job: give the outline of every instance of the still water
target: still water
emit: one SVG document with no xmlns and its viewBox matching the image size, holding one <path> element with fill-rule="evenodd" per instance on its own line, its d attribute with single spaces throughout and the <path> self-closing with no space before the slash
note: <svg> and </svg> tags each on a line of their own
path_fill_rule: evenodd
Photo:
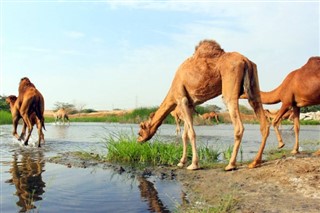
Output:
<svg viewBox="0 0 320 213">
<path fill-rule="evenodd" d="M 177 181 L 161 180 L 156 177 L 144 178 L 115 173 L 112 169 L 93 168 L 72 168 L 47 162 L 46 159 L 63 152 L 83 150 L 98 153 L 105 154 L 102 141 L 108 134 L 123 132 L 129 134 L 137 134 L 139 125 L 121 124 L 91 123 L 73 123 L 69 126 L 45 124 L 48 131 L 44 131 L 46 142 L 39 150 L 35 144 L 37 137 L 34 133 L 30 145 L 26 148 L 11 136 L 12 126 L 8 125 L 0 126 L 0 149 L 1 157 L 0 161 L 1 171 L 1 195 L 0 212 L 133 212 L 168 212 L 173 211 L 182 203 L 183 193 L 180 185 Z M 212 126 L 197 126 L 195 130 L 197 134 L 198 146 L 209 146 L 222 151 L 233 144 L 233 126 L 223 124 Z M 258 125 L 245 125 L 245 131 L 242 146 L 242 160 L 253 159 L 259 147 L 261 138 Z M 320 148 L 320 126 L 302 126 L 300 134 L 301 150 L 314 150 Z M 162 125 L 155 136 L 166 141 L 178 140 L 174 137 L 175 125 Z M 293 148 L 294 134 L 290 126 L 282 126 L 282 134 L 287 148 Z M 277 141 L 272 127 L 265 151 L 277 147 Z"/>
</svg>

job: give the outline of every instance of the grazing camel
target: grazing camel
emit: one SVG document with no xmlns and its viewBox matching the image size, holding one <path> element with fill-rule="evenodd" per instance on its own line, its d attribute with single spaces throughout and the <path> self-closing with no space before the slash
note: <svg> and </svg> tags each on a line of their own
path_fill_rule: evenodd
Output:
<svg viewBox="0 0 320 213">
<path fill-rule="evenodd" d="M 65 120 L 67 120 L 67 121 L 70 126 L 70 123 L 68 115 L 65 109 L 64 108 L 60 108 L 57 112 L 53 113 L 55 119 L 55 123 L 57 123 L 59 121 L 63 121 L 63 124 L 65 124 Z"/>
<path fill-rule="evenodd" d="M 181 110 L 177 107 L 176 106 L 175 110 L 173 110 L 170 114 L 174 117 L 176 125 L 176 135 L 179 135 L 181 131 L 180 127 L 181 121 L 183 121 L 182 115 L 183 117 Z"/>
<path fill-rule="evenodd" d="M 151 139 L 168 114 L 178 106 L 181 110 L 185 123 L 185 131 L 191 143 L 192 149 L 192 164 L 187 167 L 187 169 L 194 170 L 199 168 L 196 146 L 196 137 L 193 125 L 192 112 L 195 106 L 222 94 L 225 102 L 229 110 L 234 127 L 234 146 L 232 156 L 225 170 L 232 170 L 236 168 L 236 159 L 243 134 L 244 128 L 240 116 L 238 98 L 245 91 L 250 95 L 249 102 L 260 120 L 262 139 L 259 151 L 254 161 L 248 166 L 251 168 L 255 167 L 261 163 L 262 154 L 269 131 L 269 125 L 263 112 L 263 108 L 260 98 L 258 77 L 256 65 L 244 56 L 236 52 L 225 52 L 218 43 L 212 40 L 204 40 L 196 47 L 193 56 L 187 59 L 178 69 L 173 80 L 171 87 L 159 108 L 147 121 L 140 123 L 139 136 L 137 140 L 141 143 Z M 183 154 L 178 166 L 183 167 L 187 161 L 187 144 L 184 142 Z"/>
<path fill-rule="evenodd" d="M 44 99 L 42 95 L 36 88 L 32 82 L 26 77 L 25 77 L 20 80 L 19 87 L 19 94 L 17 100 L 17 106 L 14 113 L 19 113 L 22 118 L 28 129 L 28 134 L 26 139 L 25 140 L 24 144 L 28 146 L 28 141 L 31 135 L 33 128 L 32 122 L 31 121 L 31 117 L 32 113 L 35 113 L 37 118 L 40 120 L 40 124 L 38 128 L 38 147 L 41 147 L 41 132 L 43 127 L 45 130 L 44 121 L 44 115 L 43 117 L 44 109 Z M 14 128 L 13 133 L 16 137 L 16 131 L 18 123 L 19 117 L 17 116 L 13 120 L 13 124 Z"/>
<path fill-rule="evenodd" d="M 294 154 L 299 153 L 299 134 L 300 124 L 299 122 L 300 108 L 303 107 L 320 104 L 320 57 L 310 57 L 307 63 L 300 68 L 289 73 L 284 80 L 278 87 L 271 91 L 267 92 L 261 92 L 261 99 L 263 104 L 274 104 L 282 102 L 282 105 L 278 112 L 273 120 L 272 125 L 274 126 L 278 141 L 279 141 L 279 148 L 283 147 L 284 145 L 281 135 L 279 131 L 278 126 L 281 121 L 281 118 L 292 108 L 293 112 L 293 116 L 295 136 L 295 144 L 293 149 L 291 153 Z M 245 93 L 242 97 L 248 98 Z"/>
<path fill-rule="evenodd" d="M 215 118 L 216 122 L 219 123 L 218 114 L 214 112 L 211 112 L 207 113 L 202 114 L 202 116 L 201 117 L 205 120 L 210 120 L 214 118 Z"/>
<path fill-rule="evenodd" d="M 15 120 L 15 119 L 20 120 L 21 116 L 18 109 L 17 108 L 17 101 L 16 103 L 17 97 L 13 95 L 11 95 L 6 98 L 6 102 L 9 104 L 11 113 L 12 115 L 12 119 Z M 36 123 L 36 125 L 38 129 L 41 128 L 41 122 L 37 117 L 35 112 L 33 112 L 30 116 L 30 120 L 33 127 Z M 21 135 L 20 137 L 17 137 L 18 135 L 19 134 L 15 133 L 14 134 L 17 138 L 19 140 L 24 139 L 27 127 L 25 122 L 23 122 L 23 125 Z M 45 143 L 44 135 L 42 131 L 42 129 L 40 129 L 41 135 L 41 140 Z"/>
</svg>

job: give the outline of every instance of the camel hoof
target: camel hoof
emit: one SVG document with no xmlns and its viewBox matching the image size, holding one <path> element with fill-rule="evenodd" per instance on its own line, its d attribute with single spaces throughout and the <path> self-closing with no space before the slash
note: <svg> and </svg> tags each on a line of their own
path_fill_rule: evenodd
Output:
<svg viewBox="0 0 320 213">
<path fill-rule="evenodd" d="M 295 150 L 293 150 L 292 149 L 291 154 L 296 155 L 294 154 L 299 154 L 299 151 Z"/>
<path fill-rule="evenodd" d="M 279 144 L 278 145 L 278 149 L 280 149 L 284 147 L 286 145 L 283 143 Z"/>
<path fill-rule="evenodd" d="M 197 164 L 192 164 L 188 166 L 187 169 L 190 170 L 196 170 L 200 168 Z"/>
<path fill-rule="evenodd" d="M 251 168 L 255 168 L 260 165 L 261 165 L 261 161 L 253 161 L 252 163 L 248 165 L 248 168 L 253 169 Z"/>
<path fill-rule="evenodd" d="M 183 168 L 184 167 L 184 163 L 180 162 L 176 165 L 180 168 Z"/>
<path fill-rule="evenodd" d="M 226 166 L 224 170 L 227 171 L 232 171 L 237 169 L 238 168 L 234 165 L 230 165 Z"/>
</svg>

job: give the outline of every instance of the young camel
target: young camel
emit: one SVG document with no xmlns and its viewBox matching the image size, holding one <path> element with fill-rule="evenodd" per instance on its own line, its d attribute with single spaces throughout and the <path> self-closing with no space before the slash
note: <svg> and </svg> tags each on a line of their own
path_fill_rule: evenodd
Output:
<svg viewBox="0 0 320 213">
<path fill-rule="evenodd" d="M 214 112 L 210 112 L 208 113 L 204 113 L 201 117 L 205 120 L 209 120 L 215 118 L 216 122 L 219 123 L 218 114 Z"/>
<path fill-rule="evenodd" d="M 17 101 L 17 97 L 13 95 L 11 95 L 6 98 L 6 102 L 9 104 L 11 113 L 12 115 L 12 119 L 15 120 L 15 119 L 20 120 L 21 116 L 18 109 L 17 110 L 18 105 L 16 99 Z M 30 115 L 30 119 L 32 126 L 36 125 L 38 129 L 41 127 L 41 121 L 36 117 L 36 113 L 34 112 Z M 22 133 L 21 131 L 21 136 L 17 138 L 19 140 L 24 139 L 27 127 L 25 122 L 23 122 Z M 41 135 L 41 140 L 45 143 L 44 135 L 41 129 L 40 128 Z M 17 135 L 18 134 L 14 135 L 17 136 Z"/>
<path fill-rule="evenodd" d="M 55 119 L 55 123 L 57 123 L 57 122 L 62 120 L 63 122 L 64 125 L 65 123 L 66 119 L 68 123 L 70 126 L 70 123 L 68 115 L 65 109 L 64 108 L 60 108 L 57 112 L 53 113 Z"/>
<path fill-rule="evenodd" d="M 31 121 L 31 117 L 32 113 L 35 113 L 37 118 L 40 120 L 40 124 L 38 128 L 38 136 L 39 134 L 38 143 L 38 147 L 41 147 L 41 132 L 43 127 L 45 130 L 44 121 L 44 115 L 43 117 L 44 109 L 44 99 L 42 95 L 36 88 L 32 82 L 26 77 L 25 77 L 20 80 L 19 87 L 19 94 L 17 100 L 17 106 L 14 113 L 19 113 L 28 128 L 28 134 L 25 140 L 24 144 L 27 145 L 33 129 L 33 126 Z M 13 134 L 17 137 L 16 131 L 19 119 L 17 116 L 13 121 Z"/>
<path fill-rule="evenodd" d="M 181 110 L 185 123 L 185 130 L 192 145 L 192 164 L 187 167 L 187 169 L 194 170 L 199 168 L 196 146 L 196 136 L 193 126 L 192 111 L 196 106 L 222 94 L 225 102 L 229 110 L 234 127 L 234 145 L 233 152 L 228 165 L 226 166 L 225 170 L 232 170 L 236 168 L 236 159 L 243 134 L 244 128 L 240 116 L 238 98 L 245 91 L 250 95 L 249 102 L 260 120 L 262 139 L 259 151 L 255 159 L 249 166 L 251 168 L 255 167 L 261 163 L 262 154 L 269 131 L 269 126 L 264 114 L 260 98 L 258 77 L 256 65 L 244 56 L 236 52 L 225 52 L 218 43 L 212 40 L 204 40 L 196 47 L 193 56 L 189 58 L 178 68 L 170 88 L 167 95 L 156 112 L 146 121 L 141 123 L 139 133 L 138 142 L 144 142 L 151 139 L 168 114 L 178 106 Z M 187 158 L 186 149 L 188 145 L 184 142 L 183 154 L 178 166 L 182 167 L 186 164 Z"/>
<path fill-rule="evenodd" d="M 293 112 L 293 116 L 295 137 L 295 144 L 293 149 L 291 153 L 294 154 L 299 153 L 299 136 L 300 124 L 299 122 L 300 108 L 303 107 L 320 104 L 320 57 L 311 57 L 304 66 L 300 68 L 289 73 L 284 80 L 278 87 L 273 90 L 269 92 L 261 92 L 261 99 L 263 104 L 274 104 L 282 102 L 282 105 L 278 112 L 273 120 L 272 125 L 274 126 L 277 137 L 279 144 L 279 148 L 284 146 L 283 140 L 279 131 L 278 127 L 280 122 L 283 116 L 292 108 Z M 248 98 L 246 94 L 240 97 Z"/>
</svg>

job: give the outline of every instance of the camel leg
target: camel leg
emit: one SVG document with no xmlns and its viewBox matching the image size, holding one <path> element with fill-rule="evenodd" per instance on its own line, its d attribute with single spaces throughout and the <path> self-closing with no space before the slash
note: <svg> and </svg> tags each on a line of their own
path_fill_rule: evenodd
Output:
<svg viewBox="0 0 320 213">
<path fill-rule="evenodd" d="M 31 135 L 33 128 L 33 126 L 30 120 L 28 115 L 27 114 L 23 114 L 22 117 L 28 128 L 28 133 L 26 138 L 24 142 L 24 145 L 28 145 L 28 141 Z"/>
<path fill-rule="evenodd" d="M 238 152 L 242 138 L 244 130 L 243 124 L 242 124 L 240 115 L 238 103 L 238 99 L 237 98 L 235 102 L 234 98 L 229 100 L 231 101 L 227 102 L 227 105 L 229 112 L 234 128 L 234 143 L 232 155 L 229 161 L 229 163 L 225 168 L 226 171 L 234 170 L 236 167 L 236 160 Z"/>
<path fill-rule="evenodd" d="M 26 131 L 27 126 L 25 122 L 23 122 L 22 130 L 20 136 L 20 140 L 24 140 L 25 139 Z"/>
<path fill-rule="evenodd" d="M 37 120 L 37 124 L 38 134 L 38 147 L 41 147 L 41 141 L 42 139 L 44 143 L 45 142 L 44 139 L 44 135 L 42 129 L 42 125 L 40 120 Z"/>
<path fill-rule="evenodd" d="M 283 105 L 282 105 L 280 109 L 275 117 L 272 122 L 273 128 L 274 126 L 275 131 L 278 141 L 278 148 L 282 148 L 285 144 L 284 145 L 283 140 L 279 130 L 279 126 L 282 120 L 283 119 L 281 119 L 284 114 L 288 111 L 288 107 Z"/>
<path fill-rule="evenodd" d="M 263 107 L 261 103 L 257 101 L 253 101 L 249 100 L 250 105 L 251 105 L 254 110 L 257 117 L 259 118 L 260 122 L 260 130 L 262 137 L 262 139 L 259 150 L 254 160 L 250 165 L 249 163 L 249 168 L 254 168 L 259 165 L 260 165 L 262 161 L 262 157 L 263 151 L 265 147 L 266 141 L 269 134 L 269 130 L 270 128 L 269 123 L 264 113 Z"/>
<path fill-rule="evenodd" d="M 187 146 L 188 134 L 188 130 L 187 132 L 188 127 L 185 121 L 184 126 L 184 130 L 182 135 L 183 149 L 183 154 L 181 159 L 180 160 L 180 161 L 177 166 L 181 168 L 184 166 L 187 161 Z"/>
<path fill-rule="evenodd" d="M 13 130 L 12 135 L 19 140 L 21 140 L 21 139 L 17 133 L 17 128 L 19 120 L 19 117 L 18 116 L 14 116 L 12 117 L 13 125 Z"/>
<path fill-rule="evenodd" d="M 291 152 L 292 154 L 296 154 L 299 153 L 299 137 L 300 123 L 299 118 L 300 112 L 300 108 L 298 107 L 293 107 L 293 116 L 294 124 L 295 140 L 295 144 L 293 150 Z"/>
<path fill-rule="evenodd" d="M 193 126 L 192 114 L 192 110 L 189 106 L 187 97 L 183 97 L 181 103 L 181 108 L 183 112 L 183 118 L 185 118 L 186 129 L 183 130 L 186 131 L 187 131 L 188 137 L 190 141 L 192 148 L 192 164 L 187 167 L 188 170 L 194 170 L 199 169 L 198 158 L 196 147 L 196 137 L 195 132 Z"/>
</svg>

